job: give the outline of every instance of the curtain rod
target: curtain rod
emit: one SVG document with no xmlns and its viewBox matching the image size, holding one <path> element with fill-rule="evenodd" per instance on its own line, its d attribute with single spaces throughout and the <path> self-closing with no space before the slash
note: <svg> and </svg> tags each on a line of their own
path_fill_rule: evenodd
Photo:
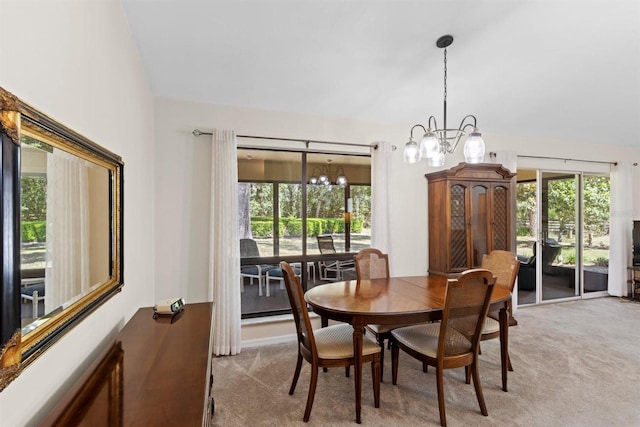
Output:
<svg viewBox="0 0 640 427">
<path fill-rule="evenodd" d="M 341 142 L 324 141 L 320 140 L 300 139 L 293 138 L 271 137 L 260 136 L 246 135 L 235 135 L 239 138 L 257 139 L 270 140 L 287 141 L 300 142 L 304 142 L 308 149 L 310 143 L 316 143 L 334 145 L 348 146 L 363 147 L 369 147 L 375 149 L 379 148 L 377 144 L 370 144 L 366 145 L 353 143 Z M 207 135 L 212 135 L 212 132 L 203 132 L 198 129 L 194 129 L 192 133 L 194 136 Z M 392 146 L 392 150 L 396 150 L 396 146 Z"/>
<path fill-rule="evenodd" d="M 567 161 L 584 162 L 588 163 L 607 164 L 617 166 L 618 162 L 616 161 L 604 161 L 586 160 L 566 158 L 553 157 L 543 156 L 519 155 L 517 156 L 519 157 L 530 158 L 542 159 L 559 160 Z"/>
</svg>

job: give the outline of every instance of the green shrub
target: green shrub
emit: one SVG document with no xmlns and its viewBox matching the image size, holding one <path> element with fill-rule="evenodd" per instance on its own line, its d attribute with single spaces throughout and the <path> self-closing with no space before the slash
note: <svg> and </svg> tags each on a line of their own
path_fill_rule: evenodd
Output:
<svg viewBox="0 0 640 427">
<path fill-rule="evenodd" d="M 598 257 L 595 261 L 595 265 L 599 267 L 608 267 L 609 265 L 609 259 L 604 257 Z"/>
<path fill-rule="evenodd" d="M 273 237 L 273 223 L 270 219 L 270 221 L 251 221 L 251 225 L 252 233 L 255 238 L 262 238 Z"/>
<path fill-rule="evenodd" d="M 351 222 L 351 232 L 354 233 L 361 233 L 363 229 L 364 223 L 365 222 L 361 219 L 352 219 Z"/>
<path fill-rule="evenodd" d="M 267 216 L 253 216 L 252 218 L 251 216 L 251 221 L 272 221 L 273 219 L 273 217 Z"/>
<path fill-rule="evenodd" d="M 307 237 L 313 237 L 322 234 L 340 234 L 345 232 L 345 223 L 343 218 L 309 218 L 307 221 Z M 252 217 L 251 222 L 251 226 L 253 234 L 256 238 L 272 237 L 273 233 L 272 218 L 266 217 Z M 280 236 L 298 237 L 302 235 L 302 220 L 298 218 L 287 217 L 280 220 Z M 362 219 L 351 219 L 351 231 L 355 233 L 363 232 L 364 222 Z"/>
<path fill-rule="evenodd" d="M 23 221 L 21 224 L 21 236 L 22 242 L 46 242 L 46 221 Z"/>
<path fill-rule="evenodd" d="M 569 253 L 565 258 L 563 255 L 564 261 L 562 261 L 566 264 L 571 264 L 571 265 L 575 264 L 576 261 L 575 252 L 571 253 Z"/>
<path fill-rule="evenodd" d="M 289 218 L 286 223 L 285 227 L 286 231 L 286 235 L 287 235 L 291 237 L 296 237 L 301 236 L 302 232 L 302 223 L 301 219 L 295 218 Z"/>
<path fill-rule="evenodd" d="M 307 237 L 311 237 L 316 236 L 320 234 L 324 234 L 324 230 L 323 225 L 324 220 L 316 218 L 312 218 L 307 220 Z"/>
</svg>

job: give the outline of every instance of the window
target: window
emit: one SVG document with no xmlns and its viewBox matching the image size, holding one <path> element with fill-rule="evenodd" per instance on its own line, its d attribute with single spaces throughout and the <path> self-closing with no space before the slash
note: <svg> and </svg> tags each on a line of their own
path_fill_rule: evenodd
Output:
<svg viewBox="0 0 640 427">
<path fill-rule="evenodd" d="M 52 151 L 50 147 L 41 142 L 23 135 L 21 162 L 21 192 L 20 196 L 21 204 L 21 270 L 44 270 L 45 266 L 46 236 L 47 161 L 47 152 Z"/>
<path fill-rule="evenodd" d="M 269 150 L 238 149 L 238 188 L 239 210 L 238 238 L 254 241 L 260 258 L 269 258 L 254 266 L 243 262 L 242 293 L 242 317 L 251 317 L 282 313 L 291 310 L 278 264 L 283 259 L 291 263 L 301 275 L 305 289 L 328 280 L 321 279 L 318 262 L 308 257 L 319 254 L 316 236 L 322 234 L 331 234 L 337 253 L 354 252 L 370 246 L 371 202 L 370 178 L 371 174 L 370 157 L 361 155 L 327 154 Z M 254 255 L 240 254 L 243 258 Z"/>
</svg>

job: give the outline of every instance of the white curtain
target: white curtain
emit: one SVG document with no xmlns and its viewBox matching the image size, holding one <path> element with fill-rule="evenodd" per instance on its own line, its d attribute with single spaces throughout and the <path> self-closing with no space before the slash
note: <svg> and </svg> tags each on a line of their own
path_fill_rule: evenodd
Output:
<svg viewBox="0 0 640 427">
<path fill-rule="evenodd" d="M 210 279 L 209 288 L 215 305 L 214 316 L 214 355 L 235 355 L 241 352 L 241 319 L 240 270 L 240 257 L 239 240 L 237 236 L 238 220 L 237 195 L 237 145 L 235 133 L 231 131 L 214 129 L 212 137 L 211 209 L 210 220 Z"/>
<path fill-rule="evenodd" d="M 90 289 L 89 249 L 89 201 L 88 168 L 86 161 L 55 148 L 47 158 L 46 244 L 45 293 L 45 309 L 47 313 L 72 300 Z"/>
<path fill-rule="evenodd" d="M 615 166 L 611 166 L 610 181 L 611 188 L 610 201 L 610 240 L 608 289 L 609 295 L 620 296 L 626 296 L 628 292 L 627 285 L 627 266 L 630 265 L 632 242 L 632 227 L 633 173 L 631 161 L 621 161 Z"/>
<path fill-rule="evenodd" d="M 390 179 L 390 175 L 393 147 L 389 142 L 377 142 L 377 148 L 372 151 L 371 172 L 371 194 L 372 200 L 371 215 L 372 219 L 371 234 L 371 246 L 389 254 L 390 259 L 394 258 L 391 245 L 390 225 L 391 215 L 390 190 L 391 186 Z"/>
</svg>

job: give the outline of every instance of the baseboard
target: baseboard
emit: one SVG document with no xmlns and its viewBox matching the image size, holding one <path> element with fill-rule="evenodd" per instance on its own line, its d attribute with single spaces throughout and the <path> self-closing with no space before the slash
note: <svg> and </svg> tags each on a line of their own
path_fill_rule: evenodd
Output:
<svg viewBox="0 0 640 427">
<path fill-rule="evenodd" d="M 276 344 L 295 342 L 297 338 L 295 334 L 288 334 L 290 335 L 285 335 L 268 337 L 242 341 L 242 348 L 252 348 Z"/>
</svg>

